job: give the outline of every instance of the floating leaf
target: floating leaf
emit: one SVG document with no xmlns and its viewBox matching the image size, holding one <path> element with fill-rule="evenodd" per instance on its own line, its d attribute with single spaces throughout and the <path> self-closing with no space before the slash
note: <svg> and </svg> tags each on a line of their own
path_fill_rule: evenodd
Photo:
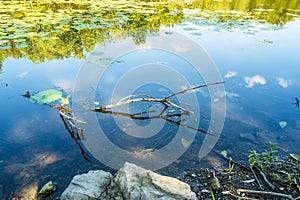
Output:
<svg viewBox="0 0 300 200">
<path fill-rule="evenodd" d="M 112 63 L 113 59 L 114 58 L 106 57 L 108 58 L 103 58 L 91 60 L 89 60 L 89 63 L 94 64 L 100 67 L 106 67 L 110 65 Z"/>
<path fill-rule="evenodd" d="M 227 152 L 228 151 L 224 150 L 220 153 L 225 157 L 227 157 Z"/>
<path fill-rule="evenodd" d="M 58 100 L 62 97 L 62 91 L 57 90 L 53 89 L 49 89 L 51 90 L 47 90 L 41 91 L 35 94 L 30 96 L 30 101 L 36 103 L 43 104 L 47 104 L 55 101 Z"/>
<path fill-rule="evenodd" d="M 62 96 L 60 99 L 62 105 L 68 105 L 69 103 L 69 96 L 70 98 L 69 94 L 68 96 L 64 98 Z"/>
<path fill-rule="evenodd" d="M 283 130 L 287 125 L 287 122 L 283 121 L 282 121 L 278 123 Z"/>
<path fill-rule="evenodd" d="M 186 148 L 190 146 L 191 142 L 190 142 L 184 138 L 181 138 L 181 143 L 184 148 Z"/>
<path fill-rule="evenodd" d="M 182 29 L 185 29 L 183 30 L 189 31 L 198 30 L 195 28 L 187 27 Z"/>
<path fill-rule="evenodd" d="M 172 31 L 166 31 L 165 34 L 170 35 L 174 34 L 173 33 Z"/>
<path fill-rule="evenodd" d="M 264 40 L 259 40 L 259 42 L 266 43 L 274 43 L 270 40 L 262 39 Z"/>
<path fill-rule="evenodd" d="M 191 34 L 193 35 L 200 36 L 203 34 L 199 32 L 192 32 Z"/>
<path fill-rule="evenodd" d="M 113 61 L 113 63 L 118 63 L 116 64 L 122 63 L 125 61 L 123 60 L 117 60 Z"/>
<path fill-rule="evenodd" d="M 105 53 L 101 51 L 93 51 L 95 52 L 91 52 L 91 55 L 100 56 L 98 55 L 103 55 Z"/>
<path fill-rule="evenodd" d="M 92 103 L 96 106 L 97 106 L 101 103 L 99 102 L 93 101 L 95 102 Z"/>
<path fill-rule="evenodd" d="M 176 110 L 172 109 L 167 111 L 170 113 L 176 112 L 174 111 Z"/>
</svg>

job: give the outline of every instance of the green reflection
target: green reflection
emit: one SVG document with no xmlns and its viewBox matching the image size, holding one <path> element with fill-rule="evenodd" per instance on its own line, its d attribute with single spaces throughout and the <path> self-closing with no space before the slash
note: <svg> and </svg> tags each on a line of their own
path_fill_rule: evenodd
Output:
<svg viewBox="0 0 300 200">
<path fill-rule="evenodd" d="M 191 3 L 189 7 L 194 9 L 199 8 L 206 11 L 220 11 L 215 13 L 219 18 L 224 20 L 233 19 L 237 16 L 242 16 L 246 15 L 253 20 L 259 20 L 264 21 L 270 24 L 283 25 L 288 22 L 294 19 L 300 17 L 300 0 L 254 0 L 233 0 L 229 1 L 221 0 L 196 0 Z M 237 11 L 241 13 L 237 13 L 231 12 L 228 11 Z M 211 15 L 210 18 L 214 18 L 214 15 Z"/>
<path fill-rule="evenodd" d="M 294 19 L 299 17 L 300 9 L 300 0 L 291 0 L 287 1 L 283 0 L 258 0 L 254 1 L 248 0 L 234 0 L 230 1 L 214 0 L 198 0 L 191 3 L 184 3 L 184 1 L 111 1 L 106 0 L 102 1 L 97 1 L 59 0 L 55 2 L 47 0 L 39 1 L 10 1 L 0 0 L 0 63 L 8 57 L 19 58 L 27 58 L 36 63 L 41 63 L 47 60 L 69 58 L 69 57 L 84 58 L 86 52 L 93 50 L 96 44 L 108 42 L 114 38 L 124 38 L 131 37 L 136 44 L 141 44 L 145 42 L 147 35 L 152 35 L 158 31 L 161 26 L 172 26 L 175 24 L 181 24 L 185 21 L 191 21 L 197 25 L 205 25 L 214 26 L 216 31 L 221 31 L 225 30 L 230 31 L 235 28 L 243 29 L 245 34 L 255 34 L 255 30 L 249 29 L 254 23 L 267 24 L 264 29 L 267 30 L 276 30 L 281 29 L 283 24 Z M 201 33 L 192 33 L 196 35 L 201 35 Z"/>
</svg>

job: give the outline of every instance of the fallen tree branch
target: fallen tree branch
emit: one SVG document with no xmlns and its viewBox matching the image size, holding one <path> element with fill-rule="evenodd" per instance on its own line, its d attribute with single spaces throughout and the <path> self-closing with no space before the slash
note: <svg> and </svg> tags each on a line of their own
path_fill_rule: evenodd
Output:
<svg viewBox="0 0 300 200">
<path fill-rule="evenodd" d="M 201 129 L 192 127 L 184 124 L 179 121 L 175 121 L 169 118 L 176 117 L 180 117 L 184 114 L 178 113 L 180 114 L 175 114 L 177 113 L 172 114 L 162 115 L 162 114 L 151 116 L 139 116 L 140 113 L 135 114 L 131 114 L 120 112 L 116 112 L 109 110 L 105 111 L 102 111 L 102 113 L 105 113 L 115 115 L 128 117 L 135 120 L 139 120 L 156 119 L 163 119 L 170 123 L 187 128 L 195 131 L 210 135 L 214 136 L 216 136 L 211 133 L 208 133 L 208 132 Z M 141 112 L 144 113 L 146 112 Z"/>
<path fill-rule="evenodd" d="M 84 139 L 83 138 L 83 131 L 85 130 L 74 125 L 74 123 L 72 123 L 71 119 L 73 119 L 73 118 L 60 111 L 59 113 L 61 118 L 63 122 L 65 127 L 73 140 L 75 141 L 79 148 L 83 157 L 90 163 L 92 163 L 92 161 L 90 159 L 90 155 L 86 153 L 85 149 L 82 146 L 78 140 Z M 67 125 L 70 124 L 71 128 L 71 130 L 69 126 Z M 68 122 L 66 120 L 67 118 Z"/>
<path fill-rule="evenodd" d="M 260 189 L 262 189 L 262 186 L 259 180 L 256 175 L 256 174 L 251 166 L 250 165 L 250 169 L 255 179 L 258 184 Z"/>
<path fill-rule="evenodd" d="M 112 108 L 117 107 L 134 103 L 141 102 L 156 102 L 164 104 L 164 105 L 167 104 L 176 108 L 183 111 L 185 113 L 189 113 L 189 111 L 176 104 L 171 101 L 167 99 L 163 99 L 149 98 L 139 98 L 135 99 L 131 99 L 124 101 L 120 101 L 114 104 L 105 105 L 103 106 L 97 107 L 91 110 L 93 110 L 97 112 L 101 112 Z"/>
<path fill-rule="evenodd" d="M 260 173 L 263 178 L 263 179 L 269 187 L 273 190 L 275 190 L 275 186 L 268 180 L 266 176 L 258 167 L 254 166 L 256 170 Z"/>
<path fill-rule="evenodd" d="M 86 122 L 82 121 L 67 115 L 63 112 L 61 111 L 59 111 L 59 114 L 66 118 L 66 119 L 70 121 L 74 121 L 81 124 L 86 124 Z"/>
<path fill-rule="evenodd" d="M 201 129 L 196 128 L 185 125 L 179 121 L 175 121 L 169 118 L 175 117 L 173 116 L 181 117 L 182 115 L 186 115 L 191 113 L 190 111 L 175 103 L 169 98 L 181 94 L 204 87 L 212 86 L 219 84 L 223 84 L 226 82 L 216 82 L 214 83 L 200 85 L 190 88 L 185 89 L 171 94 L 163 98 L 155 98 L 147 94 L 135 94 L 126 96 L 116 103 L 110 104 L 88 109 L 87 110 L 98 112 L 106 113 L 114 115 L 124 116 L 129 117 L 136 120 L 143 120 L 160 118 L 165 120 L 176 125 L 181 126 L 207 134 L 207 132 Z M 142 116 L 142 114 L 150 113 L 152 111 L 146 111 L 134 114 L 128 113 L 124 113 L 111 110 L 112 108 L 127 105 L 134 103 L 138 103 L 140 102 L 152 102 L 161 103 L 163 106 L 163 108 L 158 115 L 150 116 Z M 170 113 L 165 114 L 170 106 L 181 111 L 181 113 L 173 115 L 169 114 Z"/>
<path fill-rule="evenodd" d="M 208 84 L 200 85 L 190 88 L 185 89 L 171 94 L 161 99 L 155 98 L 149 95 L 145 94 L 136 94 L 127 96 L 123 98 L 118 102 L 113 104 L 105 105 L 91 109 L 89 110 L 95 110 L 93 111 L 101 112 L 105 110 L 120 106 L 127 105 L 132 103 L 143 102 L 156 102 L 161 103 L 165 105 L 167 104 L 176 108 L 183 111 L 185 113 L 189 113 L 189 111 L 176 104 L 170 100 L 170 98 L 179 94 L 185 93 L 189 91 L 195 90 L 200 88 L 205 87 L 221 84 L 222 84 L 226 83 L 224 81 L 222 82 L 217 82 Z M 140 98 L 131 99 L 129 99 L 133 97 L 138 97 Z M 143 96 L 145 97 L 140 97 Z"/>
<path fill-rule="evenodd" d="M 170 98 L 179 94 L 180 94 L 190 91 L 198 89 L 204 87 L 206 87 L 220 84 L 224 84 L 226 82 L 224 81 L 220 82 L 217 82 L 208 84 L 200 85 L 190 88 L 185 89 L 171 94 L 165 97 L 164 99 L 170 99 Z"/>
<path fill-rule="evenodd" d="M 221 193 L 224 194 L 228 194 L 238 199 L 253 200 L 259 200 L 259 199 L 247 197 L 242 197 L 234 194 L 229 191 L 225 191 Z"/>
<path fill-rule="evenodd" d="M 290 195 L 288 195 L 280 193 L 265 191 L 250 190 L 246 189 L 237 189 L 237 192 L 240 196 L 240 193 L 246 193 L 259 194 L 268 195 L 281 197 L 293 200 L 295 199 Z"/>
</svg>

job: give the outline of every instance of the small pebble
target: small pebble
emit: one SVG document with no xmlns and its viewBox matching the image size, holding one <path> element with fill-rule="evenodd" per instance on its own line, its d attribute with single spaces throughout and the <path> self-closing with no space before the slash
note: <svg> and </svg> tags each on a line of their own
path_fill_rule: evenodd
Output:
<svg viewBox="0 0 300 200">
<path fill-rule="evenodd" d="M 210 191 L 206 189 L 201 190 L 202 193 L 210 193 Z"/>
</svg>

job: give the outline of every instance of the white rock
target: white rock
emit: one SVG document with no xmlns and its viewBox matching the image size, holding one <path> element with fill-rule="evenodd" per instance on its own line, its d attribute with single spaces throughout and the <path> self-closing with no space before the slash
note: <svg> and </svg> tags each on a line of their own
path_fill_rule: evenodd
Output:
<svg viewBox="0 0 300 200">
<path fill-rule="evenodd" d="M 190 186 L 187 184 L 178 180 L 178 179 L 160 175 L 151 171 L 142 168 L 130 163 L 125 163 L 124 167 L 120 169 L 114 179 L 110 173 L 99 170 L 97 171 L 90 171 L 86 174 L 79 175 L 75 176 L 68 187 L 63 193 L 60 200 L 94 200 L 98 199 L 103 200 L 137 200 L 135 199 L 144 200 L 173 200 L 178 199 L 195 200 L 197 199 L 195 193 L 191 191 Z"/>
<path fill-rule="evenodd" d="M 95 200 L 99 198 L 105 191 L 106 187 L 110 184 L 112 177 L 112 175 L 108 172 L 103 171 L 101 170 L 97 170 L 95 171 L 91 170 L 86 174 L 78 175 L 74 176 L 74 177 L 71 182 L 67 189 L 65 190 L 61 196 L 61 200 Z"/>
<path fill-rule="evenodd" d="M 119 190 L 125 200 L 134 200 L 138 199 L 145 200 L 150 200 L 157 199 L 161 200 L 182 199 L 197 199 L 195 193 L 191 191 L 190 187 L 187 183 L 182 182 L 175 178 L 160 175 L 151 171 L 142 168 L 130 163 L 125 163 L 124 167 L 120 169 L 115 178 L 114 179 L 114 184 L 119 187 Z"/>
</svg>

